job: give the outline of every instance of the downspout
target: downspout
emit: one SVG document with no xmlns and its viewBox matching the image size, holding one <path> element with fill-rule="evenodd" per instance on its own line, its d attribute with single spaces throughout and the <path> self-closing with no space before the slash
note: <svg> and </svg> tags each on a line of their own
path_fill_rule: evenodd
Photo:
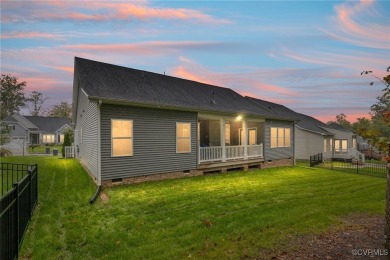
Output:
<svg viewBox="0 0 390 260">
<path fill-rule="evenodd" d="M 102 100 L 100 100 L 98 101 L 97 110 L 97 182 L 98 186 L 96 191 L 93 197 L 91 198 L 90 203 L 91 204 L 93 204 L 97 198 L 101 190 L 101 151 L 101 135 L 100 116 L 100 112 L 102 104 Z"/>
</svg>

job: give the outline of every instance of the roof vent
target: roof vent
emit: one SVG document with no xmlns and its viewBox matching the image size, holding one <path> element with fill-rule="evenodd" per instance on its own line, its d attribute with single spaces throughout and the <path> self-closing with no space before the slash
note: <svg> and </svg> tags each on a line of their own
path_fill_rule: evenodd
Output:
<svg viewBox="0 0 390 260">
<path fill-rule="evenodd" d="M 144 72 L 142 70 L 141 75 L 142 79 L 144 79 Z"/>
<path fill-rule="evenodd" d="M 212 104 L 216 104 L 215 95 L 215 91 L 213 90 L 212 94 L 213 96 L 211 102 Z"/>
</svg>

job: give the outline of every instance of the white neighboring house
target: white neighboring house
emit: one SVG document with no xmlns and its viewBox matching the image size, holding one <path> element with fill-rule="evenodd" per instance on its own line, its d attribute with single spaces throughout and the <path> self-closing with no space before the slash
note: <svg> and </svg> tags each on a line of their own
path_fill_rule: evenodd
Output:
<svg viewBox="0 0 390 260">
<path fill-rule="evenodd" d="M 259 106 L 270 111 L 276 115 L 289 117 L 298 119 L 295 124 L 295 155 L 296 159 L 301 159 L 308 160 L 313 155 L 321 153 L 323 154 L 323 158 L 354 158 L 360 155 L 358 151 L 358 145 L 357 136 L 352 132 L 337 124 L 332 124 L 328 125 L 310 116 L 298 113 L 282 105 L 263 100 L 250 97 L 246 97 Z"/>
<path fill-rule="evenodd" d="M 26 116 L 18 114 L 14 114 L 7 117 L 3 121 L 11 131 L 10 133 L 12 140 L 24 140 L 25 143 L 29 145 L 55 144 L 59 144 L 63 143 L 64 139 L 64 134 L 67 130 L 71 128 L 71 120 L 67 118 L 55 117 L 31 116 Z"/>
</svg>

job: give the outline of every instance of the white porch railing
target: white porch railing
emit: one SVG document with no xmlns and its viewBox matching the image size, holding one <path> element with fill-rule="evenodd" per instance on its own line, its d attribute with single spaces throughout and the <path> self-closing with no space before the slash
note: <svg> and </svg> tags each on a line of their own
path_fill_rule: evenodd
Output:
<svg viewBox="0 0 390 260">
<path fill-rule="evenodd" d="M 247 146 L 247 149 L 248 157 L 252 158 L 255 157 L 263 157 L 263 144 L 259 144 L 261 145 L 253 145 Z"/>
<path fill-rule="evenodd" d="M 222 147 L 218 146 L 214 147 L 200 147 L 199 154 L 199 161 L 202 162 L 207 162 L 218 161 L 222 160 Z"/>
<path fill-rule="evenodd" d="M 223 147 L 219 146 L 214 147 L 200 147 L 199 152 L 199 162 L 204 162 L 223 161 Z M 245 146 L 225 146 L 225 152 L 226 160 L 243 159 L 245 154 Z M 263 157 L 263 144 L 258 145 L 247 145 L 247 153 L 249 158 Z"/>
<path fill-rule="evenodd" d="M 244 158 L 244 146 L 227 146 L 225 147 L 226 151 L 226 159 L 239 159 Z"/>
</svg>

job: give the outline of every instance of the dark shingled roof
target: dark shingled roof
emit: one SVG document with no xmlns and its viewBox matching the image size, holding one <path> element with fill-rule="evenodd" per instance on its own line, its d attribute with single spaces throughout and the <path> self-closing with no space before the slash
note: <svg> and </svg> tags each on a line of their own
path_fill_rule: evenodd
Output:
<svg viewBox="0 0 390 260">
<path fill-rule="evenodd" d="M 52 117 L 32 116 L 24 116 L 25 118 L 38 127 L 38 129 L 44 132 L 53 133 L 58 130 L 66 124 L 70 125 L 71 127 L 71 120 L 67 118 L 56 117 Z"/>
<path fill-rule="evenodd" d="M 337 130 L 347 132 L 352 132 L 341 125 L 334 122 L 333 122 L 327 125 L 326 126 L 326 127 Z"/>
<path fill-rule="evenodd" d="M 282 105 L 263 100 L 250 97 L 245 97 L 247 98 L 257 104 L 257 105 L 267 109 L 278 115 L 281 114 L 297 119 L 299 121 L 295 124 L 299 127 L 306 130 L 319 133 L 325 135 L 334 135 L 322 128 L 323 127 L 328 127 L 327 125 L 320 121 L 312 117 L 302 114 L 296 112 Z"/>
<path fill-rule="evenodd" d="M 109 64 L 76 57 L 75 60 L 75 80 L 78 80 L 80 86 L 86 93 L 90 99 L 99 99 L 121 103 L 130 103 L 148 106 L 158 106 L 177 109 L 230 113 L 236 114 L 241 113 L 249 115 L 254 115 L 289 120 L 291 119 L 282 115 L 277 115 L 272 113 L 268 110 L 257 106 L 231 89 L 211 85 L 193 81 L 155 73 Z"/>
</svg>

